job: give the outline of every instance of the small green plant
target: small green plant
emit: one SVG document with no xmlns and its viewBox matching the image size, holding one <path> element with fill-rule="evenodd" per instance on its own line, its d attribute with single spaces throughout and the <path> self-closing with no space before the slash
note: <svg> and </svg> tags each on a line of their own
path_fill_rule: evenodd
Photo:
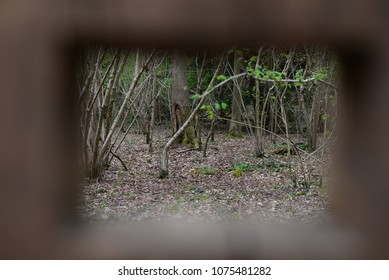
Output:
<svg viewBox="0 0 389 280">
<path fill-rule="evenodd" d="M 234 177 L 241 177 L 243 173 L 243 170 L 238 168 L 239 169 L 235 169 L 232 174 Z"/>
<path fill-rule="evenodd" d="M 99 206 L 100 208 L 104 208 L 107 204 L 108 203 L 107 200 L 103 199 L 99 201 Z"/>
<path fill-rule="evenodd" d="M 209 199 L 209 195 L 205 193 L 199 193 L 201 194 L 197 194 L 192 198 L 195 200 L 199 201 L 203 201 Z"/>
<path fill-rule="evenodd" d="M 212 175 L 215 175 L 219 173 L 219 170 L 216 168 L 202 167 L 198 167 L 200 168 L 196 168 L 194 171 L 195 174 Z"/>
<path fill-rule="evenodd" d="M 121 186 L 125 184 L 125 180 L 121 178 L 120 178 L 116 180 L 116 184 L 120 186 Z"/>
<path fill-rule="evenodd" d="M 285 163 L 273 161 L 266 161 L 262 164 L 263 168 L 266 168 L 271 169 L 277 172 L 284 168 L 289 167 L 289 165 Z"/>
<path fill-rule="evenodd" d="M 107 191 L 107 190 L 101 187 L 99 188 L 98 188 L 96 192 L 99 194 L 104 193 L 108 192 Z"/>
<path fill-rule="evenodd" d="M 226 136 L 227 139 L 233 139 L 237 138 L 240 139 L 244 138 L 243 135 L 237 134 L 239 135 L 228 133 Z"/>
<path fill-rule="evenodd" d="M 297 196 L 302 196 L 307 194 L 307 192 L 303 191 L 298 191 L 294 194 Z"/>
<path fill-rule="evenodd" d="M 273 161 L 265 161 L 261 164 L 254 165 L 252 164 L 241 164 L 233 165 L 228 168 L 229 171 L 232 171 L 237 172 L 236 175 L 232 174 L 235 176 L 241 176 L 237 170 L 239 170 L 242 172 L 247 172 L 264 169 L 267 168 L 267 169 L 271 169 L 277 172 L 281 170 L 283 168 L 288 167 L 288 165 L 284 163 Z"/>
<path fill-rule="evenodd" d="M 195 186 L 194 186 L 190 184 L 185 184 L 181 187 L 186 191 L 194 191 L 195 190 Z"/>
<path fill-rule="evenodd" d="M 164 179 L 168 177 L 168 172 L 166 171 L 162 171 L 159 175 L 159 179 Z"/>
<path fill-rule="evenodd" d="M 114 189 L 110 189 L 112 190 L 109 190 L 108 194 L 111 196 L 114 196 L 112 195 L 116 194 L 116 190 Z"/>
<path fill-rule="evenodd" d="M 293 175 L 292 178 L 292 188 L 293 188 L 295 192 L 293 193 L 297 196 L 300 196 L 305 195 L 308 193 L 315 182 L 313 181 L 298 180 L 296 175 Z"/>
<path fill-rule="evenodd" d="M 231 166 L 228 169 L 231 171 L 239 170 L 244 171 L 253 171 L 259 169 L 258 167 L 259 167 L 258 165 L 244 164 L 239 164 Z"/>
</svg>

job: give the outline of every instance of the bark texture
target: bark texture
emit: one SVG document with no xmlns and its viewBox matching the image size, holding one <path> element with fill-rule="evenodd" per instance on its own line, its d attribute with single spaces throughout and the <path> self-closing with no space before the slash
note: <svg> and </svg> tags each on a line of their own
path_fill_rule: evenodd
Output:
<svg viewBox="0 0 389 280">
<path fill-rule="evenodd" d="M 184 53 L 180 52 L 175 52 L 173 55 L 173 62 L 172 74 L 173 78 L 172 99 L 172 109 L 173 127 L 173 134 L 175 134 L 182 126 L 190 114 L 189 93 L 187 83 L 187 69 L 188 63 L 187 58 Z M 186 144 L 198 147 L 198 142 L 196 138 L 194 124 L 190 123 L 189 125 L 178 138 L 177 141 L 180 143 Z"/>
<path fill-rule="evenodd" d="M 233 93 L 232 107 L 231 120 L 229 128 L 229 135 L 235 137 L 240 137 L 242 132 L 241 130 L 242 110 L 241 101 L 240 86 L 242 78 L 237 78 L 239 79 L 234 80 Z M 234 75 L 236 75 L 240 73 L 242 68 L 242 61 L 240 56 L 240 52 L 236 50 L 234 53 Z"/>
</svg>

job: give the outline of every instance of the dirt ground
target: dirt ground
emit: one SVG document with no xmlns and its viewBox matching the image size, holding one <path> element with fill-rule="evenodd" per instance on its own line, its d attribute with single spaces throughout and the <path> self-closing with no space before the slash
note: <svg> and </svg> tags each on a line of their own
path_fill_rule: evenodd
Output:
<svg viewBox="0 0 389 280">
<path fill-rule="evenodd" d="M 328 219 L 328 183 L 323 162 L 329 162 L 318 152 L 310 156 L 278 155 L 273 152 L 282 145 L 282 139 L 266 137 L 266 158 L 258 158 L 254 156 L 254 139 L 250 137 L 228 139 L 225 132 L 216 133 L 214 142 L 210 143 L 207 157 L 203 159 L 201 151 L 189 150 L 187 146 L 175 146 L 170 150 L 169 167 L 170 176 L 166 179 L 158 179 L 159 150 L 169 138 L 169 130 L 159 130 L 155 137 L 155 152 L 150 154 L 144 136 L 135 133 L 129 134 L 117 153 L 128 166 L 127 172 L 115 157 L 100 182 L 84 180 L 80 199 L 79 214 L 84 220 L 92 222 L 108 220 L 142 221 L 146 220 L 177 219 L 184 218 L 213 220 L 236 219 L 247 219 L 284 222 L 320 222 Z"/>
</svg>

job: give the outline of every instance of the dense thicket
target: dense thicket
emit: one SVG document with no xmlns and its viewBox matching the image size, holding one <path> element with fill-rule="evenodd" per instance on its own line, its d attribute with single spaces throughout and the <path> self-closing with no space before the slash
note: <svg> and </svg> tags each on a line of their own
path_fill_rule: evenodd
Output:
<svg viewBox="0 0 389 280">
<path fill-rule="evenodd" d="M 145 140 L 149 145 L 149 152 L 161 152 L 161 177 L 168 176 L 168 154 L 172 143 L 180 143 L 192 146 L 203 151 L 205 157 L 208 142 L 212 140 L 215 128 L 222 129 L 227 137 L 242 137 L 248 135 L 253 138 L 252 153 L 259 157 L 267 155 L 262 136 L 281 137 L 285 138 L 285 147 L 279 153 L 296 154 L 303 150 L 314 152 L 318 147 L 318 134 L 323 134 L 325 139 L 331 137 L 335 128 L 336 114 L 335 60 L 330 48 L 301 48 L 293 47 L 281 50 L 269 46 L 249 49 L 235 48 L 222 52 L 193 51 L 189 52 L 96 47 L 87 47 L 80 61 L 79 82 L 80 86 L 78 104 L 81 114 L 80 122 L 81 162 L 87 176 L 91 178 L 98 178 L 114 158 L 122 162 L 123 167 L 127 168 L 117 151 L 131 129 L 145 135 Z M 162 146 L 153 145 L 155 132 L 160 127 L 171 129 L 171 138 Z M 303 137 L 304 143 L 294 143 L 290 136 L 297 134 Z"/>
</svg>

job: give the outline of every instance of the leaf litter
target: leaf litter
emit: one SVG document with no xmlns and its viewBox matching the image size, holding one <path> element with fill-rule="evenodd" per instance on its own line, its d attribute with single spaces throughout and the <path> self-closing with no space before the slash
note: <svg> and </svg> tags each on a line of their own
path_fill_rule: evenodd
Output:
<svg viewBox="0 0 389 280">
<path fill-rule="evenodd" d="M 274 147 L 282 143 L 276 143 L 267 136 L 265 140 L 267 149 L 265 158 L 257 158 L 254 154 L 254 139 L 250 136 L 229 139 L 222 133 L 215 133 L 215 142 L 209 144 L 206 158 L 201 157 L 203 152 L 189 149 L 183 145 L 176 145 L 169 152 L 169 177 L 165 179 L 158 179 L 159 165 L 159 150 L 153 153 L 148 153 L 148 147 L 142 134 L 130 133 L 117 153 L 129 168 L 125 172 L 119 161 L 114 158 L 110 166 L 104 173 L 103 178 L 98 181 L 85 180 L 82 184 L 82 190 L 79 201 L 78 214 L 84 221 L 93 223 L 110 220 L 135 221 L 176 219 L 187 218 L 203 220 L 259 220 L 283 222 L 321 222 L 330 220 L 328 207 L 330 178 L 327 165 L 331 156 L 318 153 L 311 155 L 279 155 L 274 153 Z M 168 130 L 158 130 L 155 134 L 155 148 L 161 148 L 168 139 Z"/>
</svg>

